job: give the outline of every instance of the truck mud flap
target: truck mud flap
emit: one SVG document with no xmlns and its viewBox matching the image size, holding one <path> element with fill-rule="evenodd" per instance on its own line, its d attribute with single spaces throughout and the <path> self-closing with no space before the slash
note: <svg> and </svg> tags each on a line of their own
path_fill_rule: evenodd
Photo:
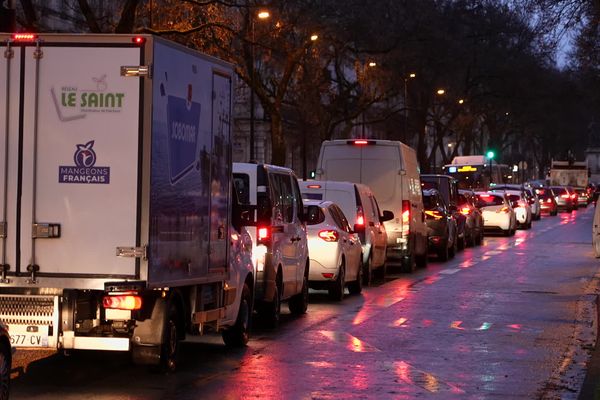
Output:
<svg viewBox="0 0 600 400">
<path fill-rule="evenodd" d="M 151 318 L 141 321 L 136 321 L 136 326 L 131 341 L 131 348 L 132 360 L 135 364 L 142 365 L 158 365 L 160 362 L 160 352 L 163 335 L 163 329 L 167 311 L 168 300 L 164 299 L 157 299 L 153 307 Z"/>
</svg>

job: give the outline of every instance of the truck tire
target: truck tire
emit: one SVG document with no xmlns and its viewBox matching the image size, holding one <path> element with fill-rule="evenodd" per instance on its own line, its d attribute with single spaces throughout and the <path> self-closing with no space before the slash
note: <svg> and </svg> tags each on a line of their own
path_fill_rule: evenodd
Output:
<svg viewBox="0 0 600 400">
<path fill-rule="evenodd" d="M 305 314 L 308 308 L 308 280 L 305 274 L 303 281 L 303 285 L 300 293 L 295 295 L 291 297 L 288 303 L 288 307 L 291 313 L 297 315 Z"/>
<path fill-rule="evenodd" d="M 246 346 L 249 340 L 252 318 L 252 298 L 249 286 L 245 283 L 243 287 L 238 314 L 235 325 L 227 329 L 222 332 L 222 337 L 225 344 L 230 347 L 242 347 Z"/>
<path fill-rule="evenodd" d="M 9 345 L 2 343 L 0 346 L 2 346 L 0 353 L 0 399 L 4 400 L 9 398 L 10 381 L 11 367 L 11 350 Z"/>
<path fill-rule="evenodd" d="M 160 360 L 159 364 L 160 368 L 163 372 L 174 372 L 177 366 L 178 356 L 180 344 L 179 340 L 178 323 L 178 311 L 174 303 L 169 306 L 169 311 L 165 320 L 163 335 L 163 340 L 160 347 Z"/>
</svg>

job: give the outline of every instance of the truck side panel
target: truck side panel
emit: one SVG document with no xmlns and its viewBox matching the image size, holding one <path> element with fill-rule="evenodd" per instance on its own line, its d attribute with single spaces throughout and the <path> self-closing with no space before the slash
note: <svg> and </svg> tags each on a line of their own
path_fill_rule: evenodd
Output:
<svg viewBox="0 0 600 400">
<path fill-rule="evenodd" d="M 135 259 L 115 257 L 118 246 L 135 246 L 137 231 L 136 211 L 137 207 L 139 114 L 140 103 L 139 80 L 120 76 L 120 66 L 140 64 L 140 48 L 119 48 L 101 44 L 91 47 L 65 43 L 53 45 L 48 43 L 38 49 L 34 46 L 25 47 L 24 65 L 22 149 L 22 162 L 19 248 L 21 255 L 18 271 L 25 274 L 29 264 L 39 265 L 39 276 L 77 275 L 82 276 L 130 277 L 136 276 Z M 42 234 L 32 240 L 32 226 L 34 224 L 59 224 L 49 239 Z M 40 50 L 42 57 L 35 57 Z"/>
<path fill-rule="evenodd" d="M 230 168 L 229 141 L 230 87 L 219 79 L 214 90 L 210 85 L 216 65 L 207 58 L 201 57 L 182 48 L 156 39 L 154 47 L 152 145 L 150 218 L 149 273 L 149 287 L 188 285 L 225 277 L 226 272 L 227 246 Z M 219 260 L 218 266 L 209 268 L 209 256 L 212 261 Z"/>
</svg>

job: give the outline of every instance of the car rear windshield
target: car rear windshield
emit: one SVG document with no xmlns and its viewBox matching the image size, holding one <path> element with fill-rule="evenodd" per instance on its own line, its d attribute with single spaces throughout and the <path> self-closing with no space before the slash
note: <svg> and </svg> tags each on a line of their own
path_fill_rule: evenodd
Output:
<svg viewBox="0 0 600 400">
<path fill-rule="evenodd" d="M 504 201 L 502 197 L 500 196 L 488 194 L 477 195 L 478 199 L 478 202 L 480 206 L 490 206 L 503 205 Z"/>
<path fill-rule="evenodd" d="M 234 186 L 238 196 L 239 202 L 242 204 L 250 204 L 250 189 L 249 178 L 248 174 L 240 173 L 234 173 Z"/>
<path fill-rule="evenodd" d="M 566 192 L 566 189 L 561 187 L 553 187 L 552 189 L 555 194 L 556 195 L 560 195 Z"/>
<path fill-rule="evenodd" d="M 314 205 L 310 205 L 306 207 L 307 226 L 308 225 L 316 225 L 321 223 L 325 221 L 325 216 L 323 212 L 319 206 Z"/>
</svg>

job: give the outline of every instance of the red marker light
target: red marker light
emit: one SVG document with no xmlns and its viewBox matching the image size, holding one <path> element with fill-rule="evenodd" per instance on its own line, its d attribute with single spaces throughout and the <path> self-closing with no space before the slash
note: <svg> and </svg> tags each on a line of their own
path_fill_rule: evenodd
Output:
<svg viewBox="0 0 600 400">
<path fill-rule="evenodd" d="M 354 141 L 354 144 L 357 145 L 367 145 L 368 143 L 368 141 L 364 140 L 358 140 Z"/>
<path fill-rule="evenodd" d="M 132 37 L 132 42 L 136 44 L 141 44 L 145 43 L 146 39 L 143 37 L 138 36 L 133 38 Z"/>
<path fill-rule="evenodd" d="M 37 35 L 29 33 L 17 33 L 12 36 L 12 37 L 14 41 L 32 41 L 36 39 L 37 37 Z"/>
<path fill-rule="evenodd" d="M 320 189 L 321 187 L 321 185 L 308 185 L 307 188 L 314 189 Z"/>
</svg>

